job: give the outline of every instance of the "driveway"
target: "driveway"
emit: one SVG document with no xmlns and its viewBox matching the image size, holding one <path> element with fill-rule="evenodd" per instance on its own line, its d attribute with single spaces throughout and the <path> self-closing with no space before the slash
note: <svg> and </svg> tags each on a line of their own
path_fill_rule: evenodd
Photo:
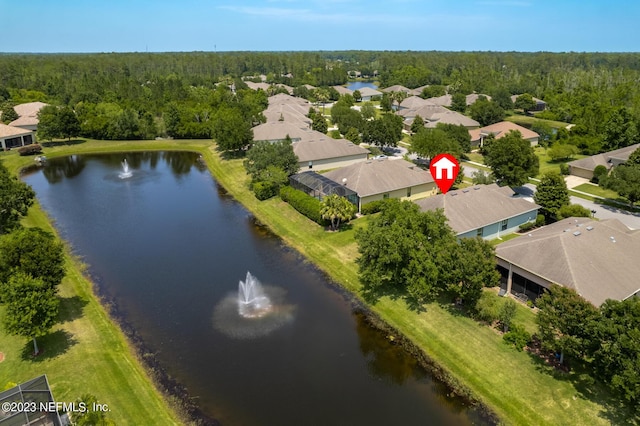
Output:
<svg viewBox="0 0 640 426">
<path fill-rule="evenodd" d="M 640 213 L 634 213 L 614 207 L 600 204 L 575 196 L 570 196 L 570 202 L 573 204 L 579 204 L 592 211 L 596 211 L 594 217 L 598 219 L 617 219 L 631 229 L 640 229 Z M 512 189 L 522 197 L 533 203 L 533 196 L 536 190 L 536 186 L 529 183 Z"/>
</svg>

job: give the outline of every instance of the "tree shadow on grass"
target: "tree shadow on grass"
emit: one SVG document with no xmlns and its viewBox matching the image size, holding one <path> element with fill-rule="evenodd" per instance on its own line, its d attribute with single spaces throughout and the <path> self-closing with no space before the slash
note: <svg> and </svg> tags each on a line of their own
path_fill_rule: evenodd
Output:
<svg viewBox="0 0 640 426">
<path fill-rule="evenodd" d="M 242 150 L 238 151 L 219 151 L 220 155 L 223 160 L 231 160 L 243 158 L 246 156 L 246 151 Z"/>
<path fill-rule="evenodd" d="M 543 357 L 537 353 L 526 351 L 532 360 L 537 371 L 552 376 L 555 380 L 571 383 L 576 391 L 575 399 L 579 398 L 599 404 L 605 408 L 597 414 L 602 418 L 614 424 L 636 425 L 640 424 L 640 420 L 632 407 L 610 393 L 605 384 L 597 381 L 592 377 L 585 365 L 578 361 L 573 362 L 569 361 L 570 368 L 563 368 L 558 366 L 556 362 L 549 362 L 549 357 Z"/>
<path fill-rule="evenodd" d="M 22 350 L 21 355 L 22 359 L 26 361 L 40 362 L 56 358 L 61 355 L 67 352 L 69 348 L 76 344 L 77 341 L 72 334 L 64 330 L 58 330 L 44 336 L 37 338 L 37 343 L 40 353 L 35 357 L 33 353 L 34 348 L 32 339 L 28 340 Z"/>
<path fill-rule="evenodd" d="M 81 144 L 86 142 L 86 140 L 82 139 L 72 139 L 74 140 L 56 141 L 44 142 L 40 144 L 44 147 L 54 147 L 65 146 L 76 145 Z"/>
<path fill-rule="evenodd" d="M 58 323 L 62 323 L 69 322 L 82 317 L 83 315 L 84 308 L 88 303 L 88 301 L 78 296 L 74 296 L 66 298 L 59 298 L 59 306 Z"/>
</svg>

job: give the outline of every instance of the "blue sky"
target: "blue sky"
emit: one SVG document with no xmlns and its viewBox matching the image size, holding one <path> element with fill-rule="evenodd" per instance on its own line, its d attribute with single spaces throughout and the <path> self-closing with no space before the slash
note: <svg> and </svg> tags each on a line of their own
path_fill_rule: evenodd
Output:
<svg viewBox="0 0 640 426">
<path fill-rule="evenodd" d="M 0 52 L 116 52 L 215 51 L 350 50 L 541 51 L 638 52 L 640 44 L 640 2 L 635 0 L 363 0 L 105 0 L 0 0 L 3 41 Z"/>
</svg>

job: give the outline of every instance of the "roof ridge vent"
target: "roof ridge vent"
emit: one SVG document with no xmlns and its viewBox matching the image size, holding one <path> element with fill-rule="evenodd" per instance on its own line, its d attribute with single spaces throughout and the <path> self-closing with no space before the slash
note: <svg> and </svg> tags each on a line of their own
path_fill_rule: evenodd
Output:
<svg viewBox="0 0 640 426">
<path fill-rule="evenodd" d="M 581 235 L 581 232 L 580 231 L 577 231 L 573 232 L 574 237 L 575 236 L 577 236 Z"/>
<path fill-rule="evenodd" d="M 595 228 L 592 226 L 588 226 L 585 228 L 589 231 L 593 230 Z"/>
</svg>

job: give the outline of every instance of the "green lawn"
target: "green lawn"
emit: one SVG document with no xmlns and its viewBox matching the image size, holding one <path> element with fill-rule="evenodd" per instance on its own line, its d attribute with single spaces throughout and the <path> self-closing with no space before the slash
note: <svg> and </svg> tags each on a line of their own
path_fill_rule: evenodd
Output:
<svg viewBox="0 0 640 426">
<path fill-rule="evenodd" d="M 515 232 L 514 233 L 508 234 L 492 240 L 490 242 L 491 245 L 495 246 L 501 243 L 518 237 L 522 235 Z"/>
<path fill-rule="evenodd" d="M 439 365 L 444 376 L 454 383 L 462 383 L 474 396 L 492 409 L 505 424 L 583 424 L 587 425 L 608 424 L 614 414 L 620 423 L 631 423 L 633 419 L 606 404 L 607 395 L 576 372 L 557 375 L 536 358 L 506 346 L 497 331 L 461 315 L 449 304 L 432 303 L 422 312 L 410 311 L 402 299 L 393 300 L 385 297 L 372 306 L 372 310 L 393 327 L 397 329 Z M 73 282 L 66 291 L 71 296 L 79 294 L 88 301 L 80 318 L 65 322 L 61 327 L 77 325 L 68 332 L 78 341 L 49 362 L 57 362 L 54 380 L 54 393 L 62 392 L 65 398 L 73 398 L 78 392 L 93 391 L 100 400 L 116 407 L 121 405 L 120 398 L 127 399 L 132 406 L 119 410 L 117 423 L 146 424 L 152 417 L 156 424 L 172 423 L 173 419 L 145 377 L 117 329 L 111 323 L 90 293 L 89 285 L 80 275 L 77 265 L 70 265 L 70 277 L 64 283 Z M 68 153 L 120 151 L 152 149 L 190 149 L 202 153 L 217 181 L 271 230 L 321 268 L 334 280 L 357 295 L 361 288 L 354 260 L 358 254 L 354 236 L 355 230 L 366 225 L 369 219 L 365 217 L 352 221 L 347 230 L 331 233 L 297 213 L 287 204 L 276 198 L 259 202 L 247 188 L 248 181 L 241 160 L 223 160 L 209 143 L 197 141 L 150 141 L 146 142 L 91 142 L 48 150 L 44 153 L 51 157 Z M 16 381 L 28 379 L 38 370 L 36 362 L 16 360 L 10 364 L 6 361 L 0 365 L 0 377 L 17 377 Z M 519 305 L 517 320 L 532 330 L 534 317 L 531 309 Z M 10 153 L 0 157 L 13 170 L 32 161 Z M 23 349 L 27 341 L 2 336 L 2 345 L 12 352 Z M 162 416 L 148 414 L 146 403 L 158 409 Z M 100 365 L 100 372 L 94 380 L 87 372 L 94 374 L 95 365 Z M 69 374 L 73 369 L 87 374 Z M 46 218 L 40 213 L 40 221 Z"/>
<path fill-rule="evenodd" d="M 515 123 L 524 127 L 530 128 L 533 123 L 540 122 L 545 123 L 549 125 L 553 128 L 564 128 L 571 123 L 549 120 L 536 118 L 535 116 L 528 116 L 515 114 L 505 118 L 505 121 L 510 121 Z"/>
<path fill-rule="evenodd" d="M 616 199 L 620 198 L 619 194 L 612 190 L 603 188 L 599 186 L 588 183 L 585 183 L 573 188 L 572 189 L 590 194 L 601 197 L 612 199 Z"/>
<path fill-rule="evenodd" d="M 560 164 L 567 163 L 579 159 L 587 157 L 586 155 L 576 154 L 573 158 L 555 161 L 550 158 L 547 152 L 547 149 L 540 147 L 535 147 L 535 152 L 539 159 L 540 170 L 538 176 L 535 177 L 540 178 L 541 174 L 542 175 L 548 172 L 555 172 L 560 173 Z"/>
</svg>

